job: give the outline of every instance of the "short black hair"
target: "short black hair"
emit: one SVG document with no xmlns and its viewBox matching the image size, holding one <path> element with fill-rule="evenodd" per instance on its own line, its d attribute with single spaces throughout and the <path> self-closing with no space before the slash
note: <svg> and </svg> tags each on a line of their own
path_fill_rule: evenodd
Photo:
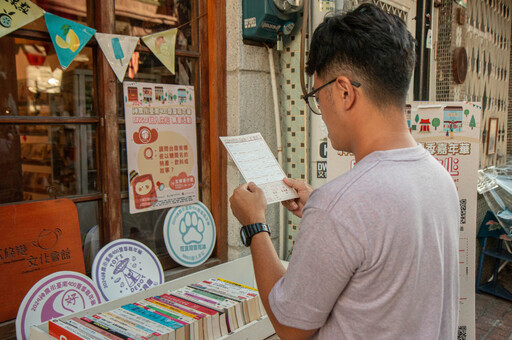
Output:
<svg viewBox="0 0 512 340">
<path fill-rule="evenodd" d="M 322 78 L 344 75 L 351 77 L 356 77 L 354 81 L 361 82 L 369 96 L 375 103 L 389 103 L 399 106 L 404 106 L 415 62 L 415 40 L 409 32 L 403 20 L 396 16 L 385 12 L 377 6 L 369 3 L 364 3 L 354 10 L 345 14 L 327 15 L 324 20 L 315 30 L 311 41 L 306 71 L 308 75 L 312 75 L 316 72 Z M 348 72 L 340 75 L 339 72 Z"/>
</svg>

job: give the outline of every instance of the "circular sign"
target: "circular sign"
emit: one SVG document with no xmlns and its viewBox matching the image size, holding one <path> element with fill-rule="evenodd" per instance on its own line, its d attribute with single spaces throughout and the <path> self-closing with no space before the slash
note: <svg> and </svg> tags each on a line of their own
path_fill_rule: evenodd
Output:
<svg viewBox="0 0 512 340">
<path fill-rule="evenodd" d="M 16 321 L 16 330 L 17 338 L 22 340 L 29 339 L 30 327 L 34 325 L 38 325 L 48 320 L 57 318 L 83 310 L 102 303 L 102 299 L 93 281 L 88 277 L 78 272 L 66 271 L 60 271 L 49 275 L 38 281 L 29 291 L 25 296 L 18 310 Z"/>
<path fill-rule="evenodd" d="M 168 212 L 165 219 L 163 227 L 164 240 L 169 254 L 176 262 L 184 266 L 193 267 L 202 264 L 208 259 L 212 252 L 215 244 L 216 234 L 215 226 L 213 218 L 207 207 L 203 203 L 199 202 L 190 205 L 171 208 Z"/>
<path fill-rule="evenodd" d="M 466 51 L 464 47 L 459 47 L 455 49 L 453 57 L 453 71 L 454 79 L 457 84 L 463 84 L 465 80 L 467 73 L 467 56 Z"/>
<path fill-rule="evenodd" d="M 111 300 L 153 287 L 164 283 L 164 275 L 162 267 L 156 255 L 145 245 L 138 241 L 130 239 L 119 239 L 109 243 L 102 248 L 95 257 L 93 263 L 91 270 L 91 275 L 93 280 L 97 285 L 101 293 L 105 300 Z"/>
</svg>

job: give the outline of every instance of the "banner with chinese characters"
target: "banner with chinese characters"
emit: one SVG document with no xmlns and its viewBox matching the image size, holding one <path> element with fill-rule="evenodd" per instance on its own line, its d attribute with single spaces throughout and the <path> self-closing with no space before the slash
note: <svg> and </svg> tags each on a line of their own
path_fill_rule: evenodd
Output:
<svg viewBox="0 0 512 340">
<path fill-rule="evenodd" d="M 458 190 L 461 210 L 460 221 L 459 259 L 460 270 L 459 334 L 466 334 L 466 339 L 475 339 L 475 264 L 476 248 L 477 188 L 479 157 L 479 142 L 481 108 L 480 104 L 465 102 L 414 102 L 406 106 L 406 115 L 409 128 L 416 141 L 432 154 L 446 169 L 452 177 Z M 339 152 L 333 149 L 329 142 L 327 160 L 327 177 L 328 181 L 351 169 L 355 163 L 353 155 L 345 152 Z"/>
<path fill-rule="evenodd" d="M 0 2 L 0 38 L 19 28 L 43 16 L 44 12 L 42 9 L 30 1 L 26 0 L 22 1 L 9 1 L 5 0 Z"/>
<path fill-rule="evenodd" d="M 192 86 L 130 82 L 123 83 L 128 161 L 128 178 L 130 205 L 130 213 L 135 213 L 166 208 L 188 204 L 198 201 L 198 180 L 195 109 L 194 90 Z"/>
<path fill-rule="evenodd" d="M 2 305 L 0 309 L 0 322 L 15 318 L 21 302 L 29 290 L 42 278 L 56 271 L 67 270 L 85 274 L 85 269 L 82 250 L 79 224 L 77 211 L 74 203 L 69 198 L 0 206 L 0 257 L 0 283 L 0 295 L 2 299 Z"/>
</svg>

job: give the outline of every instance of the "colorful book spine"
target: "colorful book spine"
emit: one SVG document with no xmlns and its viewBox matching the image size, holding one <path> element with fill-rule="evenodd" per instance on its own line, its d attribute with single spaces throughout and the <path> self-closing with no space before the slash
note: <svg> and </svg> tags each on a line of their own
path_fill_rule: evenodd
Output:
<svg viewBox="0 0 512 340">
<path fill-rule="evenodd" d="M 121 311 L 125 312 L 124 310 L 118 311 L 120 310 L 112 310 L 110 311 L 102 312 L 101 315 L 104 315 L 113 319 L 117 322 L 126 327 L 130 327 L 136 332 L 142 333 L 146 337 L 150 339 L 156 339 L 160 340 L 163 335 L 131 320 L 127 315 L 122 315 Z"/>
<path fill-rule="evenodd" d="M 120 332 L 119 332 L 111 327 L 110 327 L 99 322 L 95 319 L 92 319 L 87 316 L 84 316 L 79 319 L 86 322 L 93 326 L 97 327 L 101 330 L 105 331 L 112 335 L 112 340 L 117 340 L 116 337 L 123 340 L 135 340 L 135 338 L 131 337 L 129 337 Z"/>
<path fill-rule="evenodd" d="M 164 294 L 159 297 L 172 302 L 198 311 L 205 314 L 206 324 L 210 338 L 213 337 L 214 339 L 218 338 L 222 336 L 220 328 L 219 317 L 219 312 L 215 310 L 211 309 L 182 298 L 168 294 Z"/>
<path fill-rule="evenodd" d="M 157 299 L 151 297 L 137 303 L 146 304 L 146 306 L 178 320 L 186 323 L 194 339 L 203 340 L 202 327 L 200 325 L 201 318 L 196 319 L 195 315 L 194 315 L 174 306 L 169 305 L 162 302 Z"/>
<path fill-rule="evenodd" d="M 185 330 L 184 325 L 163 316 L 140 307 L 133 304 L 129 304 L 121 306 L 121 308 L 140 316 L 163 326 L 166 330 L 162 332 L 158 329 L 157 331 L 164 334 L 169 333 L 174 333 L 177 340 L 185 339 Z"/>
<path fill-rule="evenodd" d="M 210 339 L 210 335 L 208 334 L 207 323 L 206 321 L 207 315 L 191 308 L 179 304 L 159 296 L 155 296 L 147 299 L 146 300 L 150 301 L 154 301 L 164 305 L 168 309 L 176 311 L 197 321 L 198 327 L 199 337 L 201 340 L 206 339 L 206 340 Z"/>
<path fill-rule="evenodd" d="M 68 320 L 65 322 L 73 326 L 92 337 L 96 340 L 109 340 L 111 339 L 93 328 L 84 325 L 88 323 L 86 323 L 82 321 L 78 318 L 73 318 Z"/>
<path fill-rule="evenodd" d="M 96 340 L 91 336 L 82 332 L 78 329 L 60 320 L 49 320 L 48 323 L 48 331 L 51 336 L 58 339 L 77 340 Z"/>
<path fill-rule="evenodd" d="M 245 293 L 248 296 L 252 296 L 256 297 L 258 302 L 259 312 L 261 316 L 266 315 L 266 312 L 262 302 L 261 299 L 258 289 L 249 286 L 243 285 L 239 283 L 225 279 L 221 278 L 211 279 L 216 281 L 221 282 L 239 289 L 241 293 Z"/>
<path fill-rule="evenodd" d="M 120 322 L 113 321 L 107 317 L 101 316 L 97 315 L 85 315 L 84 317 L 88 319 L 93 320 L 99 324 L 103 327 L 107 327 L 129 339 L 140 340 L 149 340 L 149 339 L 134 332 L 133 332 L 119 323 Z"/>
<path fill-rule="evenodd" d="M 260 308 L 261 302 L 258 291 L 252 288 L 238 284 L 233 283 L 230 281 L 219 279 L 212 278 L 212 279 L 202 281 L 205 283 L 209 283 L 221 289 L 231 292 L 231 294 L 242 297 L 246 299 L 250 322 L 259 319 L 263 315 Z"/>
<path fill-rule="evenodd" d="M 249 315 L 247 299 L 243 297 L 239 297 L 232 292 L 224 288 L 221 288 L 207 281 L 202 281 L 202 282 L 194 284 L 189 285 L 189 287 L 209 292 L 210 293 L 224 298 L 232 301 L 234 306 L 238 324 L 240 327 L 250 322 L 251 321 Z"/>
<path fill-rule="evenodd" d="M 130 311 L 124 308 L 118 308 L 110 312 L 114 312 L 132 321 L 139 325 L 142 325 L 147 328 L 152 330 L 154 332 L 161 334 L 161 340 L 167 340 L 168 338 L 175 339 L 176 337 L 172 328 L 167 327 L 163 325 L 138 314 Z M 170 337 L 168 334 L 172 334 Z"/>
<path fill-rule="evenodd" d="M 164 310 L 159 306 L 145 300 L 137 302 L 133 303 L 133 304 L 159 316 L 163 317 L 178 323 L 182 325 L 185 330 L 185 338 L 192 340 L 197 340 L 197 336 L 196 331 L 189 323 L 181 319 L 180 319 L 179 315 Z"/>
<path fill-rule="evenodd" d="M 232 332 L 238 328 L 235 319 L 234 312 L 234 308 L 228 308 L 224 306 L 218 301 L 216 299 L 212 299 L 207 296 L 205 296 L 205 292 L 195 290 L 189 287 L 184 287 L 170 292 L 171 295 L 174 295 L 184 299 L 189 300 L 195 303 L 220 312 L 219 317 L 224 320 L 219 320 L 222 335 Z M 227 327 L 227 331 L 225 330 Z"/>
</svg>

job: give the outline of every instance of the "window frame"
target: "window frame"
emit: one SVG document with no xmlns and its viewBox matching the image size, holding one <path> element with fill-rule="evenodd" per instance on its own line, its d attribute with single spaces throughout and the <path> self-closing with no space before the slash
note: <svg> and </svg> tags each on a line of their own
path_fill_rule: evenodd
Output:
<svg viewBox="0 0 512 340">
<path fill-rule="evenodd" d="M 198 132 L 198 140 L 202 148 L 200 160 L 202 166 L 201 179 L 202 201 L 211 211 L 216 225 L 217 237 L 215 249 L 210 260 L 198 267 L 166 272 L 166 280 L 174 278 L 227 261 L 227 182 L 226 178 L 227 154 L 218 137 L 226 135 L 227 127 L 226 102 L 226 37 L 225 0 L 197 0 L 198 10 L 199 52 L 177 50 L 175 55 L 199 60 L 199 69 L 195 85 L 200 94 L 197 109 L 201 114 L 201 123 Z M 116 88 L 118 80 L 94 39 L 86 45 L 93 48 L 95 96 L 95 106 L 99 116 L 91 117 L 18 117 L 0 116 L 0 125 L 11 124 L 96 124 L 99 138 L 98 147 L 99 193 L 70 196 L 65 196 L 76 203 L 94 201 L 98 203 L 99 224 L 102 231 L 100 237 L 102 245 L 122 237 L 122 219 L 121 200 L 127 196 L 121 194 L 120 179 L 119 126 L 124 123 L 124 119 L 118 117 L 116 107 Z M 115 33 L 115 0 L 87 0 L 87 24 L 102 33 Z M 7 37 L 49 41 L 48 32 L 32 31 L 23 28 L 10 33 Z M 0 323 L 0 339 L 15 336 L 15 319 Z M 138 48 L 143 51 L 148 49 L 144 47 Z"/>
</svg>

